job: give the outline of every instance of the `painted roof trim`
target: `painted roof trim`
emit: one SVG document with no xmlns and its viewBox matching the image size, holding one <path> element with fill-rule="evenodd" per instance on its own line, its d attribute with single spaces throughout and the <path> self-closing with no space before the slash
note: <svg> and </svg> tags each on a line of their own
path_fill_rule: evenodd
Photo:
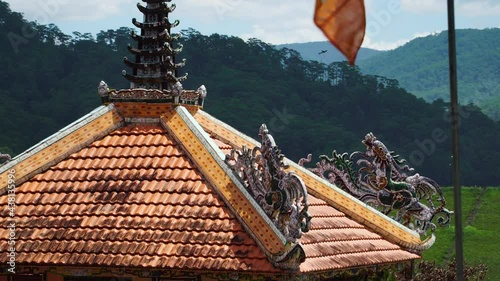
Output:
<svg viewBox="0 0 500 281">
<path fill-rule="evenodd" d="M 251 196 L 243 185 L 224 161 L 225 156 L 215 143 L 186 108 L 179 106 L 170 114 L 166 115 L 161 118 L 161 123 L 165 128 L 178 142 L 190 156 L 190 158 L 195 164 L 204 176 L 215 188 L 217 192 L 236 216 L 240 222 L 250 235 L 252 235 L 256 242 L 277 266 L 282 261 L 289 259 L 291 254 L 300 251 L 304 252 L 300 244 L 293 244 L 287 241 L 284 236 L 260 207 Z M 188 143 L 189 140 L 191 144 L 187 147 L 183 144 Z"/>
<path fill-rule="evenodd" d="M 9 174 L 14 174 L 16 187 L 20 185 L 36 174 L 41 173 L 73 153 L 83 148 L 95 140 L 101 138 L 118 127 L 123 125 L 123 119 L 116 111 L 114 105 L 111 104 L 106 106 L 100 106 L 91 112 L 53 134 L 14 158 L 13 160 L 0 167 L 0 195 L 6 193 L 9 182 Z"/>
<path fill-rule="evenodd" d="M 399 223 L 359 200 L 343 190 L 316 175 L 292 161 L 288 159 L 289 169 L 301 177 L 304 181 L 308 188 L 309 193 L 318 198 L 323 200 L 335 208 L 344 213 L 352 219 L 368 227 L 388 240 L 397 244 L 406 249 L 416 252 L 421 252 L 430 248 L 436 240 L 434 234 L 423 241 L 420 239 L 420 235 L 416 232 Z"/>
<path fill-rule="evenodd" d="M 431 247 L 435 240 L 435 236 L 433 235 L 422 241 L 416 232 L 398 223 L 370 206 L 365 204 L 339 188 L 319 177 L 287 158 L 286 157 L 287 164 L 290 165 L 290 170 L 294 172 L 303 179 L 308 188 L 308 192 L 326 202 L 344 213 L 355 221 L 368 227 L 375 232 L 381 235 L 386 239 L 401 246 L 406 249 L 416 252 L 421 252 Z M 229 142 L 232 146 L 240 148 L 243 144 L 249 147 L 256 146 L 260 147 L 260 143 L 207 113 L 207 112 L 200 110 L 194 116 L 201 126 L 208 132 L 215 135 L 222 141 Z"/>
<path fill-rule="evenodd" d="M 260 147 L 261 143 L 250 137 L 244 134 L 227 124 L 205 112 L 205 111 L 200 110 L 193 116 L 196 120 L 204 130 L 214 135 L 214 137 L 222 141 L 228 142 L 234 147 L 241 149 L 244 145 L 249 148 L 254 146 Z M 217 128 L 213 131 L 212 127 Z M 215 124 L 216 126 L 211 125 Z"/>
</svg>

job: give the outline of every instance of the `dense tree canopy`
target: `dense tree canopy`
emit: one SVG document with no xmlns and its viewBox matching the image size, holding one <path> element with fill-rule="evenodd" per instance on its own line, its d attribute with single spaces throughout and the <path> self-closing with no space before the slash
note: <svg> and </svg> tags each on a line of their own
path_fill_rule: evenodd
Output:
<svg viewBox="0 0 500 281">
<path fill-rule="evenodd" d="M 448 57 L 448 38 L 446 31 L 441 33 L 415 39 L 394 50 L 373 56 L 365 60 L 358 61 L 364 73 L 375 74 L 398 79 L 403 87 L 417 96 L 429 101 L 433 101 L 439 98 L 447 99 L 449 94 Z M 500 120 L 500 85 L 499 81 L 500 73 L 500 28 L 490 28 L 481 30 L 466 29 L 457 30 L 458 89 L 461 103 L 466 104 L 472 103 L 478 105 L 484 112 L 495 120 Z"/>
<path fill-rule="evenodd" d="M 443 185 L 451 184 L 451 148 L 449 105 L 440 99 L 430 104 L 410 94 L 400 87 L 398 81 L 378 76 L 362 75 L 359 69 L 343 63 L 326 64 L 303 60 L 298 52 L 290 49 L 278 49 L 256 39 L 247 40 L 216 34 L 205 36 L 192 29 L 183 30 L 184 51 L 179 58 L 187 58 L 188 62 L 184 70 L 191 74 L 183 87 L 195 89 L 205 83 L 209 93 L 204 110 L 255 138 L 260 124 L 266 123 L 283 152 L 291 159 L 298 160 L 312 152 L 316 160 L 322 154 L 330 155 L 333 150 L 340 152 L 365 149 L 361 142 L 366 133 L 372 132 L 391 149 L 407 159 L 419 173 L 433 178 Z M 0 69 L 2 82 L 0 112 L 0 151 L 16 154 L 21 152 L 100 105 L 96 90 L 99 81 L 104 80 L 113 88 L 125 88 L 129 85 L 121 75 L 123 56 L 130 56 L 126 50 L 130 28 L 102 31 L 96 36 L 76 32 L 72 35 L 63 34 L 55 25 L 42 25 L 26 22 L 20 14 L 10 11 L 8 4 L 0 1 L 0 61 L 5 67 Z M 462 180 L 465 185 L 497 185 L 500 179 L 499 149 L 500 125 L 487 117 L 476 107 L 472 105 L 462 108 L 460 129 L 462 137 Z M 33 29 L 36 35 L 28 38 L 22 34 L 23 25 Z"/>
</svg>

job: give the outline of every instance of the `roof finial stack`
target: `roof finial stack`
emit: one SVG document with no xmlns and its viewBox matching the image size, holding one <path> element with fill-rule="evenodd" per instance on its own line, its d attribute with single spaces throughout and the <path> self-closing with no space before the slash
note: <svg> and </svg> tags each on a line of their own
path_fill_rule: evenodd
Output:
<svg viewBox="0 0 500 281">
<path fill-rule="evenodd" d="M 139 88 L 144 89 L 171 90 L 177 87 L 176 83 L 187 79 L 187 74 L 181 77 L 177 76 L 177 69 L 184 66 L 185 60 L 177 64 L 175 58 L 182 50 L 183 46 L 180 43 L 176 49 L 173 44 L 181 37 L 180 33 L 172 34 L 171 29 L 179 24 L 179 20 L 170 23 L 169 14 L 175 10 L 176 4 L 167 5 L 173 0 L 141 0 L 147 3 L 145 7 L 138 3 L 137 7 L 144 15 L 142 23 L 133 18 L 132 23 L 141 30 L 139 35 L 132 32 L 131 36 L 138 44 L 137 48 L 129 47 L 129 51 L 135 55 L 135 61 L 130 61 L 124 57 L 125 64 L 132 68 L 133 74 L 128 74 L 123 70 L 123 74 L 131 83 L 131 89 Z"/>
<path fill-rule="evenodd" d="M 185 58 L 180 63 L 176 63 L 176 56 L 183 50 L 183 45 L 179 43 L 175 48 L 174 43 L 181 37 L 180 33 L 171 34 L 171 29 L 179 24 L 178 20 L 169 22 L 169 14 L 175 10 L 176 4 L 166 4 L 173 0 L 141 0 L 148 5 L 137 4 L 138 8 L 144 15 L 143 23 L 139 22 L 134 18 L 131 22 L 140 29 L 140 35 L 132 32 L 131 37 L 138 42 L 137 48 L 129 46 L 129 51 L 136 56 L 133 62 L 124 57 L 125 64 L 132 68 L 132 74 L 128 74 L 124 69 L 123 74 L 131 83 L 130 89 L 115 90 L 107 88 L 106 83 L 100 82 L 98 90 L 104 104 L 116 102 L 141 102 L 170 103 L 202 107 L 207 93 L 205 86 L 201 86 L 196 90 L 185 90 L 181 82 L 187 79 L 187 73 L 179 78 L 177 70 L 185 65 Z"/>
</svg>

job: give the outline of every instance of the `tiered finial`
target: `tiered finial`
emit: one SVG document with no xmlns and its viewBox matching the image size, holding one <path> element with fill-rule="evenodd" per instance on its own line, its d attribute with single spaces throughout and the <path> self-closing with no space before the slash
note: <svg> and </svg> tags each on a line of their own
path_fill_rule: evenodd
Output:
<svg viewBox="0 0 500 281">
<path fill-rule="evenodd" d="M 137 48 L 129 47 L 129 51 L 135 55 L 135 61 L 130 61 L 124 57 L 125 64 L 132 68 L 133 74 L 128 74 L 123 70 L 123 74 L 131 83 L 131 89 L 139 88 L 144 89 L 171 90 L 178 89 L 178 82 L 187 79 L 187 74 L 181 77 L 177 76 L 177 69 L 183 67 L 185 63 L 185 59 L 177 64 L 175 58 L 182 51 L 183 45 L 179 44 L 178 48 L 174 48 L 174 42 L 181 37 L 180 33 L 172 34 L 171 29 L 179 24 L 178 20 L 171 22 L 169 20 L 169 14 L 175 10 L 176 4 L 168 5 L 171 0 L 141 0 L 147 3 L 145 7 L 137 3 L 138 9 L 144 14 L 143 23 L 139 22 L 134 18 L 131 22 L 141 30 L 140 35 L 132 32 L 131 37 L 138 43 Z"/>
<path fill-rule="evenodd" d="M 132 32 L 131 37 L 137 42 L 137 48 L 129 46 L 129 51 L 136 56 L 132 62 L 125 58 L 125 64 L 132 68 L 132 75 L 123 70 L 123 74 L 131 83 L 130 89 L 115 90 L 109 89 L 104 81 L 99 84 L 98 91 L 103 103 L 124 102 L 140 102 L 169 103 L 198 106 L 202 107 L 207 93 L 205 86 L 201 86 L 196 90 L 185 90 L 180 82 L 187 80 L 187 72 L 184 76 L 178 77 L 177 70 L 185 65 L 185 58 L 180 63 L 176 63 L 176 57 L 183 49 L 182 43 L 175 47 L 173 43 L 181 37 L 180 33 L 171 34 L 171 29 L 179 24 L 178 20 L 169 22 L 169 14 L 175 10 L 176 4 L 167 5 L 173 0 L 141 0 L 147 3 L 145 7 L 137 3 L 138 9 L 145 15 L 142 23 L 133 18 L 132 23 L 141 30 L 140 35 Z"/>
</svg>

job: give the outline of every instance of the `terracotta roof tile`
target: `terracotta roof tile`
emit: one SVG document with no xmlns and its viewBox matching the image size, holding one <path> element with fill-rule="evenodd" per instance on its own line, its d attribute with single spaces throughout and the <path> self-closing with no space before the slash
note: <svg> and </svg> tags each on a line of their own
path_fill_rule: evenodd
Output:
<svg viewBox="0 0 500 281">
<path fill-rule="evenodd" d="M 149 181 L 131 180 L 88 181 L 80 182 L 65 182 L 61 181 L 39 182 L 32 180 L 22 185 L 16 190 L 16 194 L 29 193 L 35 194 L 56 193 L 87 192 L 150 192 L 157 193 L 155 192 L 170 193 L 174 192 L 185 193 L 202 193 L 206 194 L 212 192 L 203 181 L 181 180 L 177 181 L 171 180 L 153 180 Z"/>
<path fill-rule="evenodd" d="M 103 169 L 160 169 L 160 168 L 188 169 L 192 167 L 188 160 L 184 157 L 174 156 L 169 157 L 144 157 L 137 159 L 132 159 L 124 157 L 116 158 L 105 158 L 85 159 L 88 161 L 83 161 L 83 159 L 71 159 L 61 162 L 50 169 L 54 170 L 89 170 L 98 168 Z"/>
<path fill-rule="evenodd" d="M 169 257 L 163 256 L 126 255 L 120 254 L 99 254 L 95 253 L 91 254 L 83 253 L 39 253 L 33 254 L 22 252 L 16 258 L 29 263 L 33 263 L 43 265 L 58 264 L 63 265 L 68 264 L 75 265 L 114 266 L 118 267 L 127 266 L 142 267 L 146 264 L 152 267 L 177 268 L 185 266 L 190 266 L 189 268 L 195 270 L 204 270 L 216 268 L 220 270 L 236 270 L 243 271 L 254 270 L 259 271 L 269 267 L 269 261 L 265 258 L 258 259 L 246 258 L 203 258 L 176 256 Z"/>
<path fill-rule="evenodd" d="M 129 180 L 131 181 L 143 179 L 148 180 L 184 180 L 182 181 L 190 180 L 194 181 L 201 180 L 201 176 L 197 171 L 188 169 L 170 169 L 172 168 L 164 169 L 128 169 L 110 169 L 76 170 L 50 170 L 42 174 L 35 176 L 32 180 L 39 181 L 51 181 L 51 179 L 56 178 L 63 182 L 68 181 L 73 182 L 92 181 L 125 180 Z"/>
<path fill-rule="evenodd" d="M 120 128 L 60 162 L 45 172 L 37 175 L 17 188 L 16 230 L 19 236 L 16 262 L 20 263 L 124 266 L 177 268 L 182 265 L 192 269 L 215 270 L 255 270 L 267 272 L 278 271 L 271 264 L 252 238 L 245 232 L 240 224 L 193 165 L 183 151 L 168 135 L 160 125 L 142 124 Z M 0 222 L 4 223 L 8 216 L 7 209 L 2 209 Z M 7 196 L 0 196 L 0 202 L 6 203 Z M 6 240 L 0 240 L 0 247 L 6 246 Z M 0 233 L 7 235 L 6 230 L 1 228 Z"/>
<path fill-rule="evenodd" d="M 305 262 L 301 264 L 300 268 L 302 272 L 321 271 L 344 268 L 353 268 L 363 266 L 378 264 L 382 264 L 407 261 L 413 259 L 418 258 L 418 256 L 402 250 L 389 250 L 385 251 L 376 251 L 355 253 L 340 255 L 325 256 L 317 258 L 306 258 Z"/>
<path fill-rule="evenodd" d="M 181 268 L 195 270 L 225 270 L 271 272 L 278 272 L 231 212 L 192 163 L 184 152 L 159 124 L 132 124 L 114 131 L 26 182 L 17 188 L 16 230 L 18 237 L 16 262 L 21 263 L 33 263 L 45 265 L 124 266 L 144 267 Z M 319 198 L 309 195 L 310 212 L 313 217 L 310 231 L 304 234 L 299 240 L 306 254 L 306 261 L 300 265 L 300 272 L 322 271 L 404 261 L 419 258 L 384 239 L 361 224 L 351 219 Z M 232 145 L 213 134 L 214 141 L 225 154 L 230 152 Z M 1 209 L 0 223 L 4 224 L 8 218 L 7 209 Z M 225 130 L 226 137 L 236 140 L 241 137 L 231 135 L 230 130 Z M 8 229 L 0 229 L 0 237 L 8 237 Z M 7 241 L 3 238 L 0 242 L 0 249 L 6 248 Z M 0 196 L 0 204 L 7 204 L 7 196 Z M 0 262 L 5 262 L 7 257 L 0 255 Z"/>
<path fill-rule="evenodd" d="M 314 230 L 307 233 L 299 240 L 304 244 L 319 243 L 338 241 L 358 240 L 363 239 L 379 239 L 380 236 L 364 228 L 335 228 L 331 229 L 326 229 Z"/>
<path fill-rule="evenodd" d="M 371 231 L 364 226 L 347 217 L 343 212 L 341 212 L 329 205 L 323 200 L 309 194 L 308 198 L 309 206 L 309 212 L 312 217 L 310 231 L 304 234 L 299 240 L 302 245 L 306 255 L 306 261 L 300 265 L 300 271 L 305 272 L 322 271 L 395 262 L 405 261 L 419 258 L 418 255 L 405 251 L 398 246 L 384 239 L 379 235 Z M 222 151 L 231 151 L 227 144 L 217 139 L 213 134 L 212 138 Z M 239 137 L 231 136 L 233 138 Z"/>
</svg>

